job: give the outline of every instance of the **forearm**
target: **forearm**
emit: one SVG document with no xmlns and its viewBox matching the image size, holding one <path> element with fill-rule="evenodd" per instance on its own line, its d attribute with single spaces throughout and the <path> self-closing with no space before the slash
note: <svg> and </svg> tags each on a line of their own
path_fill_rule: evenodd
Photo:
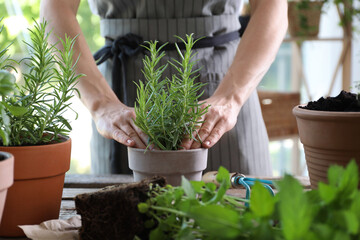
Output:
<svg viewBox="0 0 360 240">
<path fill-rule="evenodd" d="M 80 92 L 82 101 L 92 114 L 94 118 L 97 111 L 101 105 L 105 102 L 119 101 L 98 69 L 87 44 L 76 17 L 77 9 L 78 11 L 79 0 L 43 0 L 41 3 L 40 18 L 45 19 L 48 23 L 49 29 L 52 29 L 53 33 L 50 41 L 55 44 L 58 40 L 56 36 L 64 38 L 66 32 L 66 34 L 71 37 L 77 36 L 76 42 L 74 46 L 74 61 L 80 55 L 77 67 L 77 72 L 85 74 L 86 76 L 81 78 L 77 86 Z"/>
<path fill-rule="evenodd" d="M 223 80 L 214 94 L 214 96 L 225 96 L 236 103 L 241 107 L 257 86 L 269 68 L 274 59 L 286 32 L 287 26 L 287 0 L 250 0 L 252 12 L 250 21 L 238 47 L 234 60 Z"/>
</svg>

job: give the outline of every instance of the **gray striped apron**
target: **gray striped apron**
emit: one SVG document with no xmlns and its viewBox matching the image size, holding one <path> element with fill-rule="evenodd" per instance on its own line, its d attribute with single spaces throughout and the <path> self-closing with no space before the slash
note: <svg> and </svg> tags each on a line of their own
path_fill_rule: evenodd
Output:
<svg viewBox="0 0 360 240">
<path fill-rule="evenodd" d="M 131 33 L 141 36 L 145 40 L 158 40 L 162 42 L 175 42 L 174 34 L 184 38 L 186 34 L 194 33 L 195 38 L 205 36 L 215 36 L 235 31 L 240 28 L 238 17 L 240 9 L 241 1 L 237 0 L 89 0 L 91 10 L 102 18 L 100 24 L 102 36 L 113 39 Z M 221 166 L 226 167 L 229 171 L 255 175 L 267 176 L 271 175 L 271 167 L 268 146 L 268 138 L 262 116 L 257 94 L 255 91 L 241 109 L 236 126 L 224 135 L 218 143 L 209 150 L 209 154 L 207 171 L 216 170 Z M 204 88 L 203 100 L 213 94 L 229 67 L 234 57 L 239 40 L 235 40 L 223 45 L 200 49 L 196 49 L 196 58 L 198 66 L 202 66 L 198 80 L 207 84 Z M 92 171 L 97 174 L 112 173 L 131 173 L 128 167 L 126 147 L 120 144 L 114 145 L 113 141 L 105 138 L 98 134 L 94 123 L 91 144 Z M 140 53 L 129 58 L 126 63 L 127 93 L 127 101 L 129 106 L 133 107 L 136 97 L 136 82 L 143 78 L 141 71 L 143 54 Z M 113 65 L 112 60 L 108 60 L 98 67 L 107 80 L 110 86 L 112 85 L 111 76 Z M 172 58 L 178 58 L 176 51 L 167 51 L 165 56 L 162 60 L 162 65 Z M 169 76 L 176 72 L 169 66 L 163 74 Z M 117 156 L 112 156 L 113 152 L 112 148 L 119 148 L 121 153 Z"/>
</svg>

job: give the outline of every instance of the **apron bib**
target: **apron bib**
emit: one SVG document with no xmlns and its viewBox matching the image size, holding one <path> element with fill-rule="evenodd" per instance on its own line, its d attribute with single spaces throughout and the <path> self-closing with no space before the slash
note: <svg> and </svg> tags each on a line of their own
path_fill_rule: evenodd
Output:
<svg viewBox="0 0 360 240">
<path fill-rule="evenodd" d="M 145 40 L 157 40 L 161 42 L 176 42 L 175 34 L 183 38 L 187 34 L 194 33 L 195 38 L 206 36 L 216 36 L 229 33 L 239 29 L 238 12 L 240 5 L 240 0 L 217 1 L 213 0 L 146 0 L 140 0 L 104 1 L 90 0 L 89 2 L 94 12 L 103 17 L 100 24 L 102 37 L 113 39 L 132 33 L 140 36 Z M 258 97 L 255 91 L 241 109 L 236 126 L 224 135 L 218 143 L 209 150 L 208 165 L 206 171 L 216 170 L 222 165 L 231 172 L 240 172 L 244 174 L 267 176 L 271 175 L 271 167 L 268 146 L 268 138 L 262 116 Z M 202 99 L 206 99 L 213 94 L 229 67 L 234 57 L 239 40 L 234 40 L 223 45 L 193 50 L 197 52 L 196 59 L 201 67 L 199 81 L 206 83 Z M 107 139 L 98 134 L 94 123 L 91 144 L 92 171 L 97 174 L 112 173 L 119 173 L 128 174 L 133 172 L 128 168 L 127 147 L 115 141 Z M 135 83 L 144 78 L 141 74 L 143 54 L 140 53 L 127 59 L 126 64 L 126 86 L 127 104 L 133 108 L 136 96 L 136 87 Z M 114 66 L 113 61 L 110 59 L 98 66 L 112 88 L 112 70 Z M 178 58 L 176 51 L 166 51 L 166 55 L 162 60 L 162 65 L 172 58 Z M 171 76 L 176 71 L 169 66 L 163 76 Z"/>
</svg>

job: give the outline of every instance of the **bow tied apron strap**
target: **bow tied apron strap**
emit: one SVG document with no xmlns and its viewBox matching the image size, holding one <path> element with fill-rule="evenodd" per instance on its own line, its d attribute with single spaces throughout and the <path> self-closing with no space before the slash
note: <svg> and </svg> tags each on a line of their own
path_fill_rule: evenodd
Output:
<svg viewBox="0 0 360 240">
<path fill-rule="evenodd" d="M 143 39 L 139 36 L 130 33 L 113 41 L 107 41 L 106 45 L 99 50 L 94 54 L 94 58 L 98 66 L 110 58 L 113 60 L 112 77 L 112 87 L 118 98 L 127 106 L 127 92 L 126 69 L 126 61 L 128 57 L 134 56 L 144 49 L 140 46 L 143 42 Z"/>
<path fill-rule="evenodd" d="M 126 66 L 126 62 L 129 57 L 134 56 L 140 52 L 144 52 L 146 50 L 141 45 L 145 44 L 142 37 L 131 33 L 129 33 L 116 39 L 106 38 L 106 45 L 99 50 L 93 56 L 98 66 L 99 65 L 109 59 L 113 59 L 112 78 L 112 87 L 118 98 L 126 105 L 128 105 L 127 100 L 127 91 Z M 239 30 L 231 32 L 225 34 L 202 38 L 197 41 L 194 45 L 193 49 L 220 46 L 240 38 Z M 181 41 L 176 43 L 169 43 L 162 49 L 166 51 L 176 50 L 176 44 L 181 50 L 185 50 L 185 44 Z M 158 45 L 161 46 L 162 42 Z"/>
</svg>

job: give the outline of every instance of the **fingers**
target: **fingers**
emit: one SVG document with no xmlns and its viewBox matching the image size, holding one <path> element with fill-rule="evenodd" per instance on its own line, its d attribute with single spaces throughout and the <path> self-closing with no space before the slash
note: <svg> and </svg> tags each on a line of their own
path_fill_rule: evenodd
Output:
<svg viewBox="0 0 360 240">
<path fill-rule="evenodd" d="M 112 131 L 111 130 L 112 134 L 110 138 L 111 138 L 118 142 L 130 147 L 134 147 L 136 144 L 137 143 L 133 140 L 125 133 L 120 129 L 116 128 L 115 127 Z"/>
<path fill-rule="evenodd" d="M 186 137 L 185 137 L 181 144 L 182 149 L 190 149 L 194 141 L 193 138 L 192 138 L 188 136 Z"/>
<path fill-rule="evenodd" d="M 202 144 L 202 147 L 206 148 L 210 148 L 216 144 L 227 130 L 226 131 L 225 125 L 220 122 L 212 129 L 211 134 L 210 133 L 206 139 L 205 138 Z"/>
<path fill-rule="evenodd" d="M 190 148 L 193 149 L 202 147 L 205 148 L 210 148 L 216 144 L 224 134 L 235 126 L 236 122 L 236 118 L 224 117 L 226 115 L 212 114 L 208 114 L 205 116 L 205 120 L 203 124 L 199 129 L 197 138 L 202 140 L 200 141 L 202 142 L 193 141 L 193 142 Z"/>
<path fill-rule="evenodd" d="M 141 129 L 136 126 L 133 120 L 130 121 L 131 126 L 135 131 L 137 135 L 141 141 L 144 146 L 148 145 L 148 139 L 149 139 L 147 135 L 144 133 L 143 133 Z"/>
<path fill-rule="evenodd" d="M 115 110 L 111 109 L 100 117 L 98 118 L 96 123 L 98 131 L 101 135 L 107 138 L 113 139 L 124 145 L 131 147 L 142 148 L 146 148 L 147 136 L 132 122 L 135 117 L 135 113 L 130 108 L 118 110 L 120 109 L 116 106 Z"/>
<path fill-rule="evenodd" d="M 130 125 L 126 125 L 122 126 L 122 129 L 124 133 L 128 136 L 130 141 L 134 141 L 135 143 L 135 145 L 133 147 L 145 149 L 146 147 L 146 146 L 141 138 L 133 127 L 129 124 Z M 123 144 L 128 145 L 126 144 L 128 141 L 125 143 Z"/>
<path fill-rule="evenodd" d="M 191 144 L 191 149 L 200 148 L 202 144 L 202 141 L 204 144 L 204 140 L 208 138 L 212 131 L 216 123 L 216 120 L 210 117 L 206 119 L 206 120 L 200 128 L 198 132 L 197 131 L 197 136 L 194 137 L 197 139 L 199 139 L 199 141 L 193 141 L 192 146 Z"/>
</svg>

